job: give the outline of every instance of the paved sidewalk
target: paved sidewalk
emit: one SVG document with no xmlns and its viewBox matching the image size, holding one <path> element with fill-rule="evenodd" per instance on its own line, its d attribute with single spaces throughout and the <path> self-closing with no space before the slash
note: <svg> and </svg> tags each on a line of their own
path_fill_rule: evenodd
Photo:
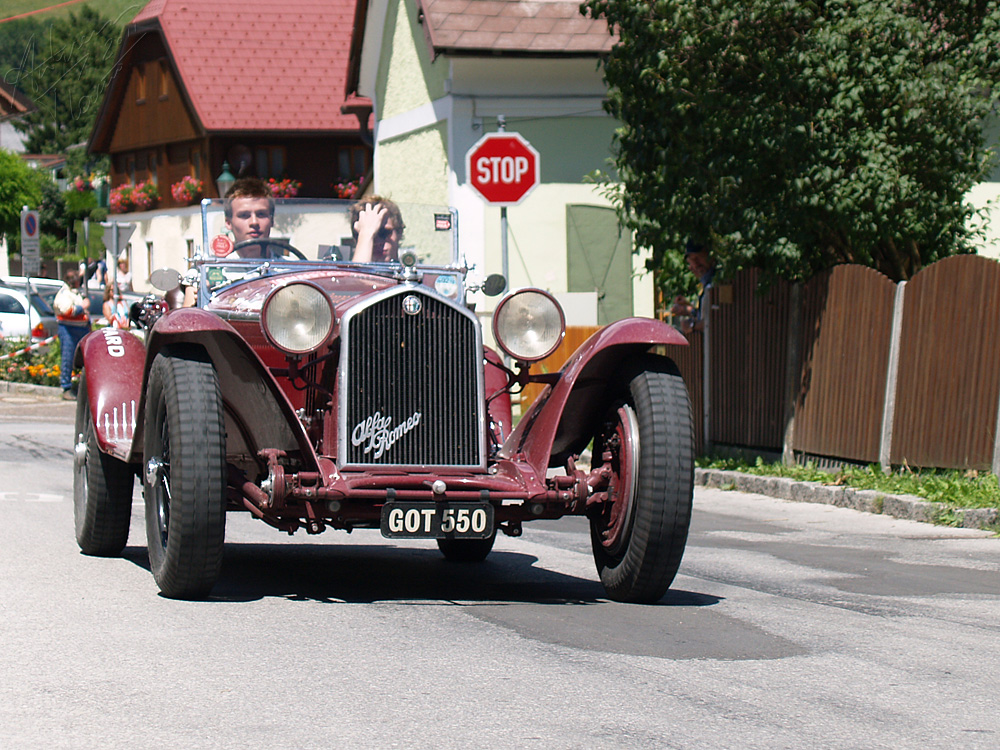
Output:
<svg viewBox="0 0 1000 750">
<path fill-rule="evenodd" d="M 695 485 L 759 494 L 791 501 L 827 504 L 904 519 L 933 523 L 944 515 L 957 518 L 960 526 L 967 528 L 985 529 L 1000 523 L 1000 509 L 950 509 L 940 503 L 929 502 L 913 495 L 895 495 L 873 490 L 862 490 L 841 486 L 832 486 L 777 477 L 760 476 L 733 471 L 712 469 L 695 469 Z"/>
</svg>

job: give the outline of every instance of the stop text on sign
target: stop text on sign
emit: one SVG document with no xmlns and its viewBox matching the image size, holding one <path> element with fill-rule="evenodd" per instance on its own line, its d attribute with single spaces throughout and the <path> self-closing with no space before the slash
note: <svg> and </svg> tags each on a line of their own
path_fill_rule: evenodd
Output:
<svg viewBox="0 0 1000 750">
<path fill-rule="evenodd" d="M 527 157 L 521 156 L 514 157 L 508 156 L 483 156 L 478 158 L 476 166 L 479 181 L 484 184 L 501 182 L 507 184 L 520 182 L 529 169 L 529 161 Z"/>
<path fill-rule="evenodd" d="M 540 182 L 540 158 L 538 152 L 519 133 L 497 132 L 483 136 L 466 154 L 466 170 L 470 186 L 490 204 L 504 206 L 519 204 Z"/>
</svg>

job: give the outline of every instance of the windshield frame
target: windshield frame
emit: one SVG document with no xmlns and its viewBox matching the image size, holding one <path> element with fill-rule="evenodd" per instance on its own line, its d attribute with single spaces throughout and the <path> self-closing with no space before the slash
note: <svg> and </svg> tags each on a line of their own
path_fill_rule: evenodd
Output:
<svg viewBox="0 0 1000 750">
<path fill-rule="evenodd" d="M 458 213 L 454 207 L 426 204 L 399 204 L 402 211 L 412 213 L 407 218 L 407 226 L 414 229 L 418 214 L 425 219 L 428 214 L 432 216 L 436 230 L 438 221 L 447 222 L 446 231 L 450 231 L 450 258 L 442 258 L 443 262 L 418 262 L 418 267 L 459 269 L 465 267 L 459 248 Z M 308 209 L 305 213 L 320 213 L 325 209 L 333 213 L 347 214 L 354 200 L 308 198 L 274 198 L 275 214 L 285 213 L 293 216 L 296 208 Z M 214 255 L 210 249 L 210 225 L 224 210 L 224 200 L 217 198 L 203 198 L 200 205 L 202 244 L 189 260 L 189 265 L 197 265 L 199 260 L 216 262 L 225 259 Z M 310 258 L 305 261 L 297 259 L 296 263 L 334 263 L 362 269 L 396 269 L 399 265 L 398 261 L 380 262 L 364 264 L 336 258 Z M 318 247 L 295 247 L 306 253 L 318 253 Z M 402 245 L 400 252 L 410 249 L 411 245 Z M 340 246 L 324 245 L 332 249 Z"/>
</svg>

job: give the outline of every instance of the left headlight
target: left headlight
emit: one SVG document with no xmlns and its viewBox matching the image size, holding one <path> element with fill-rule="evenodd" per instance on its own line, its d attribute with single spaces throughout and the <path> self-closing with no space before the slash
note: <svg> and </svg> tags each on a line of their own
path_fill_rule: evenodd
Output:
<svg viewBox="0 0 1000 750">
<path fill-rule="evenodd" d="M 518 361 L 529 362 L 543 359 L 553 353 L 562 341 L 565 333 L 565 318 L 561 307 L 551 295 L 542 290 L 527 288 L 510 294 L 499 303 L 493 315 L 493 328 L 495 339 L 502 350 Z"/>
<path fill-rule="evenodd" d="M 326 293 L 318 287 L 308 283 L 293 283 L 273 291 L 265 301 L 261 312 L 261 324 L 265 335 L 272 344 L 286 352 L 298 355 L 306 354 L 316 350 L 328 341 L 333 331 L 335 319 L 332 302 Z"/>
</svg>

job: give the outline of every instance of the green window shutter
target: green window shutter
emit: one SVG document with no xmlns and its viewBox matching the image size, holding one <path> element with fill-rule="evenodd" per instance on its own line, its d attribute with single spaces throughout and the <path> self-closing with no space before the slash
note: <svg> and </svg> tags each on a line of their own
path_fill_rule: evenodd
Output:
<svg viewBox="0 0 1000 750">
<path fill-rule="evenodd" d="M 633 315 L 632 262 L 632 240 L 631 231 L 620 229 L 615 210 L 602 206 L 571 204 L 566 206 L 567 226 L 567 292 L 598 292 L 598 325 L 604 325 Z"/>
</svg>

